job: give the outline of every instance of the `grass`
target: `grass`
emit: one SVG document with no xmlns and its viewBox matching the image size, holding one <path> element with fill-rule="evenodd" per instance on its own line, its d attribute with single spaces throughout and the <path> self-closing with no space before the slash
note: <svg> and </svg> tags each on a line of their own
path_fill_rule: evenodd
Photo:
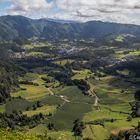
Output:
<svg viewBox="0 0 140 140">
<path fill-rule="evenodd" d="M 73 122 L 77 119 L 80 118 L 78 119 L 82 119 L 82 118 L 87 111 L 88 113 L 91 109 L 91 105 L 81 103 L 75 104 L 77 103 L 66 103 L 58 110 L 57 110 L 53 117 L 49 120 L 49 122 L 53 122 L 56 129 L 59 130 L 67 130 L 71 131 L 73 126 Z"/>
<path fill-rule="evenodd" d="M 27 132 L 27 135 L 31 135 L 35 136 L 40 135 L 44 135 L 46 133 L 47 129 L 45 125 L 39 124 L 41 125 L 36 126 L 35 128 L 31 129 Z"/>
<path fill-rule="evenodd" d="M 140 51 L 133 51 L 128 53 L 130 54 L 128 55 L 133 55 L 131 56 L 136 55 L 140 55 Z"/>
<path fill-rule="evenodd" d="M 90 76 L 91 75 L 91 71 L 87 69 L 85 69 L 81 70 L 77 71 L 79 70 L 73 70 L 74 76 L 73 75 L 72 80 L 77 79 L 77 80 L 84 79 Z"/>
<path fill-rule="evenodd" d="M 121 36 L 117 36 L 115 39 L 115 41 L 120 42 L 124 42 L 125 38 L 124 37 L 120 35 Z"/>
<path fill-rule="evenodd" d="M 100 111 L 95 109 L 96 108 L 92 108 L 92 111 L 86 114 L 85 115 L 83 119 L 83 120 L 87 122 L 96 120 L 101 119 L 106 119 L 104 118 L 113 119 L 111 118 L 116 119 L 124 119 L 125 117 L 125 120 L 128 115 L 124 114 L 122 114 L 114 112 L 109 111 L 108 109 L 103 106 L 101 106 L 101 110 Z"/>
<path fill-rule="evenodd" d="M 41 107 L 36 109 L 37 110 L 31 110 L 23 112 L 23 114 L 25 114 L 30 117 L 36 114 L 43 113 L 41 114 L 48 115 L 50 113 L 51 113 L 55 112 L 56 108 L 56 106 L 51 106 L 45 105 Z"/>
<path fill-rule="evenodd" d="M 58 97 L 54 96 L 45 96 L 47 97 L 43 99 L 40 101 L 44 104 L 51 105 L 49 106 L 57 105 L 63 103 L 63 100 Z"/>
<path fill-rule="evenodd" d="M 109 130 L 106 130 L 108 129 L 101 127 L 103 126 L 97 125 L 95 126 L 91 125 L 87 125 L 85 130 L 83 132 L 84 138 L 92 138 L 98 140 L 103 140 L 108 139 L 110 134 Z"/>
<path fill-rule="evenodd" d="M 21 97 L 26 99 L 27 100 L 31 101 L 35 101 L 39 100 L 43 98 L 47 95 L 50 94 L 50 91 L 47 87 L 46 89 L 45 83 L 44 79 L 43 81 L 41 77 L 45 77 L 48 75 L 40 75 L 33 73 L 27 73 L 23 78 L 19 78 L 21 79 L 34 82 L 35 83 L 39 84 L 39 86 L 30 85 L 26 85 L 22 84 L 19 86 L 23 89 L 26 89 L 24 90 L 20 90 L 11 94 L 12 97 L 16 97 L 21 96 Z"/>
<path fill-rule="evenodd" d="M 4 113 L 5 111 L 5 105 L 0 105 L 0 113 Z"/>
<path fill-rule="evenodd" d="M 43 98 L 47 95 L 51 93 L 50 92 L 44 85 L 37 86 L 31 85 L 21 85 L 21 88 L 27 89 L 25 90 L 21 90 L 17 92 L 10 94 L 14 97 L 16 97 L 21 96 L 21 97 L 26 99 L 27 100 L 31 101 L 35 101 L 39 100 Z"/>
<path fill-rule="evenodd" d="M 116 94 L 119 94 L 120 95 L 118 91 L 120 90 L 116 89 L 116 91 L 114 88 L 114 91 L 110 90 L 110 87 L 108 85 L 104 85 L 100 84 L 101 85 L 95 86 L 95 90 L 97 93 L 97 95 L 100 99 L 101 104 L 109 105 L 123 103 L 123 100 L 115 98 Z"/>
<path fill-rule="evenodd" d="M 140 55 L 140 51 L 134 50 L 136 51 L 131 51 L 131 50 L 126 54 L 125 55 L 123 51 L 121 52 L 115 52 L 117 53 L 113 56 L 116 58 L 123 58 L 131 56 L 136 56 Z"/>
<path fill-rule="evenodd" d="M 134 96 L 133 92 L 134 93 L 136 89 L 132 89 L 131 87 L 131 83 L 129 82 L 124 81 L 126 80 L 116 78 L 112 76 L 105 76 L 107 77 L 100 78 L 100 80 L 99 81 L 95 80 L 91 80 L 93 81 L 94 88 L 97 93 L 97 94 L 101 99 L 103 102 L 111 100 L 115 103 L 117 103 L 118 100 L 118 103 L 125 102 L 130 102 L 134 100 Z M 122 90 L 127 91 L 127 93 L 122 93 Z M 111 101 L 110 102 L 111 104 Z"/>
<path fill-rule="evenodd" d="M 110 124 L 109 122 L 105 123 L 105 128 L 99 125 L 95 126 L 96 125 L 89 126 L 88 124 L 83 133 L 85 139 L 87 137 L 93 138 L 97 140 L 102 140 L 109 137 L 110 133 L 116 131 L 120 130 L 124 128 L 128 128 L 132 126 L 137 124 L 140 118 L 136 118 L 129 122 L 126 121 L 128 114 L 118 113 L 122 111 L 130 113 L 131 109 L 128 103 L 134 100 L 133 95 L 136 89 L 132 89 L 131 86 L 132 86 L 131 82 L 126 82 L 125 79 L 119 79 L 113 76 L 108 75 L 104 77 L 93 79 L 90 81 L 93 83 L 95 91 L 97 92 L 97 95 L 100 99 L 100 103 L 101 111 L 98 110 L 93 106 L 94 102 L 94 98 L 89 97 L 83 95 L 82 91 L 75 86 L 68 86 L 56 88 L 60 84 L 51 77 L 46 74 L 42 74 L 40 75 L 32 73 L 27 73 L 24 78 L 35 83 L 39 83 L 39 86 L 25 85 L 21 85 L 22 88 L 26 88 L 26 90 L 22 90 L 12 94 L 12 96 L 16 97 L 21 96 L 27 100 L 23 101 L 16 103 L 13 101 L 12 105 L 9 104 L 7 110 L 13 110 L 9 107 L 15 108 L 15 106 L 18 106 L 18 110 L 24 110 L 23 114 L 27 114 L 27 116 L 31 116 L 35 114 L 42 113 L 45 115 L 52 113 L 53 115 L 49 120 L 45 120 L 44 125 L 39 125 L 34 128 L 29 130 L 27 134 L 37 135 L 35 134 L 43 135 L 46 131 L 46 127 L 49 122 L 53 123 L 57 131 L 47 131 L 47 135 L 57 139 L 63 140 L 74 139 L 71 132 L 73 125 L 74 120 L 78 119 L 78 118 L 86 122 L 92 121 L 100 119 L 116 119 L 118 120 Z M 84 79 L 92 75 L 91 71 L 86 69 L 81 70 L 72 70 L 75 74 L 71 79 Z M 25 107 L 28 101 L 35 101 L 40 100 L 44 106 L 38 108 L 34 111 L 30 110 L 25 112 Z M 46 82 L 40 78 L 45 77 L 53 81 L 48 84 L 51 88 L 55 95 L 50 95 L 50 90 L 45 87 Z M 60 61 L 55 61 L 56 64 L 61 65 L 65 65 L 69 61 L 65 60 Z M 69 103 L 60 98 L 59 95 L 63 95 L 70 101 Z M 120 74 L 127 75 L 130 71 L 125 70 L 123 71 L 119 71 Z M 128 89 L 127 94 L 124 94 L 120 91 Z M 0 111 L 4 111 L 4 107 L 0 107 Z M 110 111 L 110 109 L 115 111 L 119 112 L 114 112 Z M 19 104 L 19 103 L 21 103 L 21 108 Z M 60 108 L 56 107 L 60 106 Z M 94 133 L 93 135 L 92 130 Z"/>
<path fill-rule="evenodd" d="M 44 85 L 44 84 L 51 88 L 52 86 L 52 88 L 56 88 L 60 86 L 60 82 L 59 81 L 54 79 L 53 77 L 49 76 L 46 74 L 40 74 L 38 78 L 32 82 L 38 83 L 40 85 Z M 44 79 L 43 81 L 42 78 L 46 78 L 51 81 L 49 83 L 45 83 Z"/>
<path fill-rule="evenodd" d="M 1 140 L 42 140 L 40 137 L 28 135 L 22 132 L 17 132 L 19 131 L 12 133 L 14 132 L 8 131 L 10 130 L 0 129 L 0 132 Z M 47 136 L 45 139 L 44 137 L 44 140 L 48 140 Z"/>
<path fill-rule="evenodd" d="M 12 111 L 23 111 L 27 109 L 27 107 L 31 107 L 32 105 L 32 103 L 27 101 L 27 100 L 19 98 L 15 98 L 15 99 L 10 100 L 12 101 L 7 101 L 6 104 L 5 109 L 7 114 L 10 114 L 14 112 Z"/>
<path fill-rule="evenodd" d="M 33 82 L 39 84 L 39 86 L 44 85 L 45 85 L 45 81 L 43 80 L 39 77 L 37 79 L 33 80 Z"/>
<path fill-rule="evenodd" d="M 74 120 L 78 119 L 76 118 L 82 119 L 85 113 L 91 111 L 91 107 L 92 105 L 93 99 L 89 97 L 85 97 L 81 91 L 75 86 L 68 86 L 70 87 L 65 87 L 56 92 L 55 94 L 59 96 L 58 97 L 54 95 L 52 96 L 47 96 L 43 99 L 40 101 L 44 104 L 46 104 L 50 106 L 61 105 L 61 107 L 56 110 L 56 111 L 50 120 L 45 123 L 53 122 L 57 130 L 70 130 L 72 129 Z M 65 102 L 65 101 L 60 98 L 59 95 L 62 95 L 66 97 L 70 100 L 70 103 Z"/>
<path fill-rule="evenodd" d="M 68 131 L 59 131 L 55 132 L 53 131 L 49 132 L 49 130 L 47 134 L 48 134 L 48 137 L 50 137 L 54 139 L 61 140 L 75 140 L 75 139 L 72 132 Z"/>
<path fill-rule="evenodd" d="M 59 91 L 55 93 L 57 93 L 57 94 L 66 96 L 71 102 L 80 103 L 85 103 L 94 104 L 94 98 L 89 97 L 84 95 L 81 90 L 76 87 L 78 86 L 67 86 L 65 87 Z"/>
<path fill-rule="evenodd" d="M 66 97 L 70 100 L 70 103 L 67 103 L 65 102 L 61 99 L 59 97 L 51 96 L 45 99 L 44 98 L 45 103 L 51 104 L 57 104 L 55 103 L 62 105 L 60 109 L 57 110 L 53 116 L 49 121 L 54 123 L 55 126 L 57 130 L 70 130 L 72 129 L 74 120 L 78 119 L 76 118 L 82 119 L 85 113 L 91 111 L 91 107 L 92 105 L 93 99 L 89 97 L 85 97 L 81 91 L 75 86 L 69 86 L 71 87 L 66 87 L 56 93 L 58 95 L 62 95 Z"/>
<path fill-rule="evenodd" d="M 93 80 L 92 81 L 95 87 L 94 87 L 97 94 L 101 101 L 100 107 L 101 109 L 100 111 L 96 109 L 93 107 L 91 112 L 86 113 L 83 118 L 83 121 L 87 122 L 96 120 L 101 119 L 116 119 L 118 120 L 112 123 L 105 123 L 105 128 L 102 128 L 102 126 L 92 126 L 92 127 L 94 134 L 95 139 L 100 140 L 101 140 L 104 138 L 106 138 L 107 139 L 110 134 L 125 128 L 125 129 L 128 128 L 132 127 L 132 125 L 137 125 L 138 121 L 139 123 L 139 118 L 136 118 L 134 119 L 130 122 L 127 121 L 127 117 L 130 115 L 121 113 L 120 112 L 124 112 L 129 113 L 131 112 L 131 108 L 129 104 L 129 102 L 133 101 L 134 99 L 133 94 L 136 89 L 132 89 L 131 86 L 131 84 L 122 79 L 120 80 L 112 76 L 105 76 L 107 77 L 100 78 L 100 80 L 95 79 Z M 91 132 L 91 128 L 88 126 L 84 132 L 84 137 L 88 136 L 89 135 L 92 139 L 93 134 Z M 126 88 L 128 89 L 128 93 L 126 94 L 121 93 L 122 88 L 123 89 L 125 90 Z M 118 111 L 118 112 L 114 112 L 110 111 L 110 109 L 114 111 Z M 103 131 L 102 132 L 102 133 L 99 132 Z"/>
<path fill-rule="evenodd" d="M 34 73 L 26 73 L 24 77 L 20 77 L 20 80 L 31 81 L 32 81 L 38 78 L 38 74 Z"/>
<path fill-rule="evenodd" d="M 46 53 L 40 52 L 32 52 L 30 53 L 34 56 L 39 55 L 44 55 Z"/>
<path fill-rule="evenodd" d="M 47 43 L 40 42 L 42 43 L 34 43 L 23 45 L 22 48 L 29 50 L 30 50 L 36 47 L 38 48 L 39 47 L 51 47 L 51 44 L 46 42 Z"/>
<path fill-rule="evenodd" d="M 92 103 L 94 103 L 94 98 L 90 98 L 86 96 L 84 96 L 80 90 L 75 86 L 65 87 L 59 90 L 56 90 L 55 94 L 60 95 L 66 96 L 71 102 L 63 104 L 64 103 L 64 101 L 58 97 L 52 96 L 47 96 L 41 101 L 45 104 L 51 105 L 52 106 L 60 104 L 64 105 L 62 107 L 55 112 L 52 118 L 48 121 L 45 123 L 53 122 L 56 129 L 59 130 L 65 130 L 69 131 L 72 129 L 73 125 L 73 121 L 78 118 L 83 120 L 84 121 L 91 121 L 99 119 L 103 119 L 107 118 L 114 119 L 118 119 L 116 122 L 112 123 L 105 123 L 105 129 L 101 126 L 91 126 L 94 132 L 94 136 L 97 140 L 101 140 L 104 138 L 108 138 L 111 132 L 115 131 L 119 129 L 121 130 L 125 127 L 131 127 L 131 125 L 136 125 L 138 121 L 138 119 L 134 119 L 131 123 L 127 122 L 126 120 L 128 116 L 127 114 L 123 114 L 117 113 L 122 111 L 130 113 L 131 109 L 128 102 L 133 100 L 133 94 L 131 93 L 135 92 L 130 88 L 130 91 L 126 94 L 122 94 L 121 91 L 123 86 L 125 88 L 124 89 L 129 86 L 130 83 L 128 83 L 122 80 L 121 81 L 112 76 L 107 76 L 105 77 L 99 79 L 101 80 L 95 80 L 97 79 L 92 80 L 93 83 L 95 87 L 95 91 L 96 91 L 101 100 L 101 111 L 97 110 L 93 107 Z M 89 137 L 93 135 L 89 129 L 90 128 L 86 128 L 83 133 L 85 138 Z M 57 136 L 59 132 L 51 132 L 51 136 Z M 109 108 L 113 110 L 118 112 L 112 112 L 107 108 Z M 100 129 L 102 132 L 102 134 L 100 134 Z M 122 84 L 120 87 L 120 83 Z M 85 77 L 84 75 L 82 78 Z"/>
<path fill-rule="evenodd" d="M 128 76 L 129 74 L 129 70 L 125 69 L 127 70 L 119 70 L 121 71 L 118 70 L 117 72 L 122 75 Z"/>
<path fill-rule="evenodd" d="M 75 140 L 75 139 L 72 132 L 68 131 L 56 131 L 58 132 L 54 131 L 50 131 L 45 127 L 47 126 L 40 124 L 42 125 L 38 125 L 38 126 L 34 128 L 29 130 L 27 133 L 27 135 L 33 135 L 34 136 L 39 135 L 43 136 L 42 135 L 44 136 L 45 133 L 47 136 L 47 137 L 51 137 L 52 139 L 65 140 Z M 43 139 L 46 140 L 48 139 Z"/>
<path fill-rule="evenodd" d="M 64 59 L 62 60 L 55 61 L 52 63 L 57 64 L 63 66 L 67 64 L 67 63 L 70 64 L 76 60 L 68 59 Z"/>
<path fill-rule="evenodd" d="M 101 106 L 101 110 L 100 111 L 93 108 L 91 112 L 85 114 L 83 121 L 87 122 L 96 120 L 101 119 L 116 119 L 118 120 L 112 123 L 110 122 L 106 122 L 105 124 L 105 128 L 102 128 L 102 126 L 92 126 L 93 131 L 94 133 L 94 137 L 96 137 L 96 140 L 102 140 L 102 138 L 106 138 L 107 139 L 110 134 L 110 133 L 119 132 L 119 130 L 121 130 L 125 128 L 129 128 L 133 126 L 136 126 L 139 121 L 139 118 L 136 118 L 129 122 L 127 120 L 128 115 L 127 114 L 123 114 L 118 112 L 113 112 L 109 111 L 106 107 L 113 109 L 111 110 L 120 111 L 128 112 L 130 111 L 130 107 L 128 105 L 124 104 L 117 104 L 119 105 L 109 106 Z M 92 138 L 92 134 L 90 129 L 89 128 L 84 131 L 84 137 L 88 135 Z M 102 130 L 102 134 L 101 131 L 98 130 Z"/>
</svg>

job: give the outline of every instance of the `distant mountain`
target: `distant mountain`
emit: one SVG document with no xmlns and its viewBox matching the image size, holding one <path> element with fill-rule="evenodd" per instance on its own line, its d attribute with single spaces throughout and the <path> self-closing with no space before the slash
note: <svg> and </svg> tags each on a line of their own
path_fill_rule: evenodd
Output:
<svg viewBox="0 0 140 140">
<path fill-rule="evenodd" d="M 55 22 L 58 22 L 63 24 L 66 23 L 82 23 L 80 21 L 68 20 L 55 19 L 47 18 L 47 20 Z M 46 20 L 46 19 L 45 18 L 45 20 Z"/>
<path fill-rule="evenodd" d="M 30 38 L 34 36 L 39 37 L 43 37 L 49 40 L 52 39 L 84 39 L 98 37 L 102 37 L 108 35 L 127 34 L 131 34 L 136 36 L 140 36 L 140 26 L 134 25 L 122 24 L 112 23 L 97 21 L 92 21 L 84 23 L 64 21 L 45 19 L 34 20 L 26 17 L 20 16 L 1 16 L 0 19 L 0 40 L 11 40 L 17 37 L 21 37 Z"/>
</svg>

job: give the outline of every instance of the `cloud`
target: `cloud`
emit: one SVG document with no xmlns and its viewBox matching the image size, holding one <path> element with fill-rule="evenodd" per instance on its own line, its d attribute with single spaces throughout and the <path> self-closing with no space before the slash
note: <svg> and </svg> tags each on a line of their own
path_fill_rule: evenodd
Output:
<svg viewBox="0 0 140 140">
<path fill-rule="evenodd" d="M 18 14 L 34 18 L 48 17 L 51 18 L 70 20 L 78 20 L 82 21 L 95 20 L 109 21 L 114 22 L 129 23 L 140 24 L 140 0 L 0 0 L 0 3 L 11 3 L 9 7 L 5 9 L 5 14 L 16 15 Z"/>
<path fill-rule="evenodd" d="M 76 19 L 84 21 L 91 20 L 96 20 L 111 21 L 116 22 L 129 23 L 140 24 L 140 0 L 56 0 L 56 3 L 59 9 L 64 12 L 68 14 L 72 19 Z M 134 15 L 136 14 L 137 16 Z M 62 16 L 61 18 L 63 18 Z"/>
<path fill-rule="evenodd" d="M 0 3 L 4 2 L 8 2 L 10 0 L 0 0 Z"/>
<path fill-rule="evenodd" d="M 14 15 L 20 15 L 20 14 L 25 16 L 34 17 L 34 18 L 37 17 L 43 16 L 45 15 L 46 16 L 48 11 L 49 11 L 52 6 L 52 3 L 47 3 L 47 1 L 45 0 L 6 0 L 12 3 L 11 4 L 6 11 L 7 14 Z"/>
</svg>

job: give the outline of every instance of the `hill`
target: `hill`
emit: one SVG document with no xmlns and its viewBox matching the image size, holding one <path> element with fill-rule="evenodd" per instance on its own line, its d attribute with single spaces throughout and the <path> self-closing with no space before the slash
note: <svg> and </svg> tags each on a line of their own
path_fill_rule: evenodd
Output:
<svg viewBox="0 0 140 140">
<path fill-rule="evenodd" d="M 43 37 L 49 40 L 52 39 L 87 39 L 97 37 L 102 37 L 108 35 L 126 34 L 130 34 L 138 36 L 140 35 L 140 26 L 135 25 L 123 24 L 112 23 L 97 21 L 90 21 L 85 23 L 73 22 L 61 22 L 56 20 L 44 19 L 39 19 L 35 20 L 31 19 L 21 16 L 1 16 L 0 19 L 0 31 L 1 29 L 0 36 L 0 40 L 9 40 L 15 39 L 15 38 L 20 36 L 21 37 L 30 38 L 34 36 L 39 37 Z"/>
</svg>

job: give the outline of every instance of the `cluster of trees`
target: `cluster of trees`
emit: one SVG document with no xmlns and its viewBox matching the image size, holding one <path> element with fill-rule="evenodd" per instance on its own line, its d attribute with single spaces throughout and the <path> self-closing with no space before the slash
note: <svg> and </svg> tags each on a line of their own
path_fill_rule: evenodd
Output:
<svg viewBox="0 0 140 140">
<path fill-rule="evenodd" d="M 29 40 L 23 37 L 18 37 L 10 41 L 1 41 L 0 44 L 0 52 L 4 52 L 5 55 L 7 53 L 7 49 L 9 52 L 9 49 L 11 53 L 11 51 L 14 52 L 21 52 L 25 51 L 21 46 L 25 44 L 29 44 L 31 42 L 27 41 Z M 2 54 L 4 53 L 0 54 L 0 55 L 4 55 Z"/>
<path fill-rule="evenodd" d="M 86 90 L 87 92 L 90 88 L 90 87 L 86 80 L 80 79 L 82 80 L 72 80 L 71 77 L 73 74 L 73 73 L 69 71 L 65 72 L 67 71 L 64 71 L 60 72 L 50 72 L 49 75 L 53 77 L 61 83 L 62 83 L 68 86 L 75 85 L 81 90 L 82 90 L 84 94 L 86 94 Z"/>
<path fill-rule="evenodd" d="M 78 119 L 73 122 L 74 125 L 72 131 L 73 132 L 75 137 L 82 137 L 84 135 L 82 133 L 83 131 L 86 127 L 84 123 Z"/>
<path fill-rule="evenodd" d="M 43 58 L 44 57 L 40 58 L 35 58 L 31 57 L 29 58 L 23 58 L 16 61 L 16 64 L 22 67 L 28 69 L 26 70 L 30 70 L 41 67 L 45 67 L 48 66 L 46 67 L 59 68 L 60 70 L 61 67 L 56 64 L 49 62 L 51 61 L 47 59 L 50 59 L 45 57 Z"/>
<path fill-rule="evenodd" d="M 11 65 L 6 63 L 2 61 L 0 61 L 0 103 L 4 103 L 6 99 L 10 97 L 10 92 L 13 88 L 14 90 L 14 87 L 18 87 L 18 82 L 16 74 L 14 69 Z"/>
<path fill-rule="evenodd" d="M 39 86 L 39 84 L 37 83 L 31 82 L 33 81 L 29 81 L 25 80 L 27 81 L 19 81 L 20 84 L 29 85 Z"/>
<path fill-rule="evenodd" d="M 28 127 L 32 128 L 36 126 L 40 123 L 40 121 L 44 119 L 46 117 L 41 113 L 37 114 L 30 117 L 29 117 L 26 115 L 21 114 L 23 113 L 19 114 L 18 115 L 17 111 L 13 111 L 13 113 L 9 115 L 5 113 L 0 113 L 0 127 L 3 128 L 12 128 L 10 129 L 14 130 L 19 127 L 24 126 L 30 126 Z"/>
<path fill-rule="evenodd" d="M 135 95 L 135 100 L 140 101 L 140 90 L 139 90 L 137 92 L 136 90 L 134 97 Z"/>
<path fill-rule="evenodd" d="M 17 37 L 13 40 L 13 44 L 14 43 L 19 46 L 26 44 L 29 44 L 30 43 L 29 40 L 24 37 Z"/>
<path fill-rule="evenodd" d="M 66 85 L 70 85 L 68 86 L 73 85 L 73 83 L 71 79 L 71 75 L 67 72 L 65 71 L 62 71 L 58 72 L 50 72 L 49 75 L 53 77 L 61 83 L 65 84 Z"/>
<path fill-rule="evenodd" d="M 49 130 L 55 130 L 54 124 L 53 123 L 49 123 L 47 127 L 48 127 Z"/>
<path fill-rule="evenodd" d="M 86 123 L 86 124 L 93 125 L 100 125 L 104 127 L 106 126 L 104 124 L 107 122 L 111 122 L 112 123 L 118 120 L 116 119 L 111 118 L 113 119 L 108 119 L 104 118 L 106 119 L 99 119 L 92 121 Z"/>
<path fill-rule="evenodd" d="M 53 48 L 47 47 L 47 44 L 46 46 L 44 45 L 43 47 L 37 46 L 39 47 L 35 47 L 29 51 L 33 52 L 31 51 L 36 52 L 40 52 L 47 53 L 51 55 L 52 54 L 58 54 L 58 49 L 57 48 Z"/>
<path fill-rule="evenodd" d="M 140 77 L 140 61 L 139 57 L 135 56 L 135 58 L 129 59 L 125 62 L 120 63 L 111 68 L 114 70 L 122 70 L 126 69 L 130 71 L 131 72 L 135 73 L 135 77 Z"/>
<path fill-rule="evenodd" d="M 1 41 L 0 45 L 0 49 L 1 51 L 5 51 L 6 49 L 11 51 L 14 52 L 20 52 L 24 51 L 24 49 L 20 47 L 17 43 L 13 42 L 8 43 L 10 42 L 2 43 Z"/>
<path fill-rule="evenodd" d="M 13 63 L 13 62 L 11 58 L 11 53 L 10 55 L 11 51 L 17 52 L 15 51 L 21 51 L 18 44 L 15 42 L 0 42 L 0 103 L 4 103 L 6 100 L 6 99 L 10 97 L 10 92 L 13 90 L 17 87 L 19 87 L 18 78 L 17 79 L 18 75 L 19 75 L 24 71 L 18 67 L 14 64 Z"/>
<path fill-rule="evenodd" d="M 41 79 L 45 81 L 47 83 L 49 83 L 53 81 L 51 80 L 46 77 L 41 77 Z"/>
<path fill-rule="evenodd" d="M 41 102 L 39 101 L 37 101 L 34 105 L 33 103 L 32 109 L 35 110 L 38 108 L 39 108 L 43 106 Z M 27 112 L 30 108 L 27 107 L 26 111 L 27 109 Z"/>
<path fill-rule="evenodd" d="M 140 117 L 140 91 L 139 90 L 135 92 L 134 96 L 135 98 L 135 102 L 131 103 L 130 102 L 131 109 L 132 113 L 131 111 L 131 115 L 134 119 L 136 117 Z"/>
<path fill-rule="evenodd" d="M 80 79 L 82 80 L 75 80 L 73 81 L 76 86 L 78 86 L 79 89 L 83 91 L 84 94 L 86 94 L 86 92 L 90 89 L 90 85 L 88 84 L 86 80 Z"/>
</svg>

